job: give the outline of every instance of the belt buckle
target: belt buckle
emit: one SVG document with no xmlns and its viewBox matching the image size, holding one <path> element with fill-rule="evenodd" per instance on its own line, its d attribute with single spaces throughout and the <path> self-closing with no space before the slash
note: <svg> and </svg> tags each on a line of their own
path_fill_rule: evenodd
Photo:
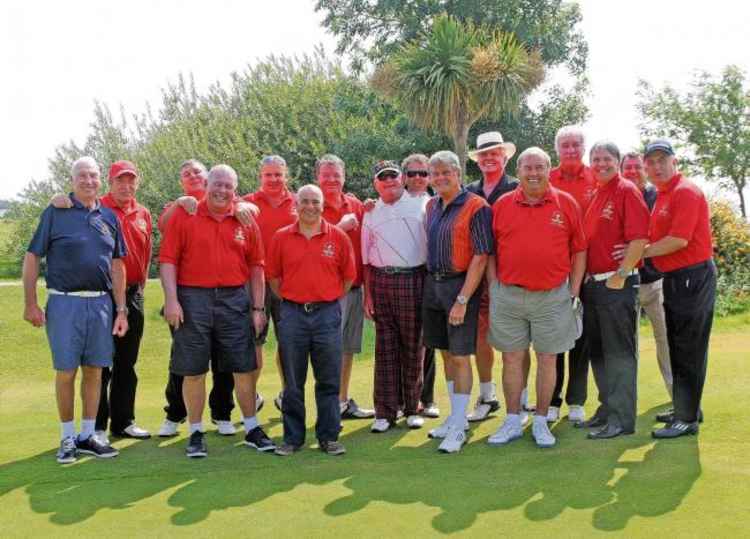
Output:
<svg viewBox="0 0 750 539">
<path fill-rule="evenodd" d="M 392 275 L 398 273 L 397 269 L 391 266 L 386 266 L 384 269 L 385 273 L 388 274 Z"/>
<path fill-rule="evenodd" d="M 314 311 L 314 304 L 310 303 L 304 303 L 303 306 L 303 311 L 308 314 Z"/>
</svg>

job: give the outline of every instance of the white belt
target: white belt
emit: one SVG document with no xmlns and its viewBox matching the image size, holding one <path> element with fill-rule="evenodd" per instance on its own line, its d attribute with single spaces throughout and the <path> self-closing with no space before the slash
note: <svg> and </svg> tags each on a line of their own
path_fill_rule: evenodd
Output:
<svg viewBox="0 0 750 539">
<path fill-rule="evenodd" d="M 65 292 L 50 288 L 47 291 L 48 294 L 53 295 L 60 295 L 82 297 L 89 298 L 100 297 L 109 293 L 105 291 L 79 291 Z"/>
<path fill-rule="evenodd" d="M 593 280 L 599 282 L 597 281 L 602 281 L 606 280 L 617 273 L 616 271 L 612 271 L 608 272 L 595 274 L 589 274 L 588 277 Z M 638 275 L 638 269 L 634 269 L 628 273 L 628 277 L 631 276 Z"/>
</svg>

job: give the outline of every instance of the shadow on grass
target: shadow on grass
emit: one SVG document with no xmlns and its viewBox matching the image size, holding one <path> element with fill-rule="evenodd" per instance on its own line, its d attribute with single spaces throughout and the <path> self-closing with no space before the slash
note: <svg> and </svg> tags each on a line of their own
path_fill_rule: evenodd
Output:
<svg viewBox="0 0 750 539">
<path fill-rule="evenodd" d="M 369 421 L 341 436 L 349 454 L 330 458 L 309 446 L 287 459 L 245 449 L 239 436 L 224 438 L 208 433 L 210 458 L 194 462 L 184 458 L 184 439 L 164 442 L 159 440 L 128 443 L 114 462 L 86 459 L 65 467 L 55 464 L 54 450 L 0 466 L 0 496 L 19 488 L 25 488 L 32 511 L 50 515 L 50 521 L 63 526 L 82 522 L 104 509 L 123 510 L 147 498 L 173 490 L 166 503 L 177 512 L 164 511 L 164 522 L 186 527 L 208 519 L 212 512 L 234 507 L 251 507 L 273 496 L 312 486 L 322 486 L 319 497 L 301 491 L 279 501 L 294 518 L 305 512 L 321 510 L 331 518 L 357 513 L 376 501 L 392 504 L 420 504 L 437 510 L 424 513 L 436 532 L 449 533 L 469 529 L 481 515 L 521 508 L 529 521 L 547 521 L 555 518 L 567 509 L 592 510 L 592 526 L 603 531 L 623 530 L 633 516 L 654 517 L 676 510 L 702 472 L 696 436 L 657 443 L 649 437 L 655 408 L 640 415 L 636 434 L 608 441 L 584 441 L 585 433 L 562 421 L 555 427 L 559 446 L 548 450 L 536 449 L 527 431 L 524 438 L 506 447 L 489 447 L 485 437 L 474 437 L 459 455 L 443 455 L 436 452 L 438 442 L 426 439 L 416 447 L 406 437 L 408 430 L 400 427 L 380 435 L 369 434 Z M 306 434 L 314 444 L 314 431 Z M 351 492 L 341 497 L 341 487 Z"/>
</svg>

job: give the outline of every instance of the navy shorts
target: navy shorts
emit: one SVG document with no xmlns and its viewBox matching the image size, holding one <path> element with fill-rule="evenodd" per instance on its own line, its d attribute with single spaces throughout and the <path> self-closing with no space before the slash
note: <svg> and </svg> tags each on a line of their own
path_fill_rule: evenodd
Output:
<svg viewBox="0 0 750 539">
<path fill-rule="evenodd" d="M 113 325 L 113 304 L 109 293 L 98 297 L 84 297 L 50 294 L 46 306 L 46 331 L 52 355 L 54 369 L 60 371 L 74 370 L 81 366 L 111 367 L 114 350 L 112 331 Z"/>
<path fill-rule="evenodd" d="M 184 317 L 184 322 L 173 334 L 173 351 L 170 363 L 170 373 L 182 376 L 193 376 L 205 374 L 209 369 L 211 356 L 216 359 L 216 371 L 238 373 L 256 370 L 254 334 L 250 313 L 251 307 L 249 294 L 245 287 L 206 288 L 178 286 L 177 293 Z"/>
<path fill-rule="evenodd" d="M 463 356 L 474 354 L 476 350 L 479 311 L 482 292 L 482 286 L 478 287 L 468 301 L 463 324 L 456 326 L 449 324 L 448 315 L 465 281 L 465 276 L 438 280 L 432 275 L 428 274 L 425 278 L 423 300 L 423 333 L 424 343 L 427 348 L 446 350 L 451 354 Z"/>
</svg>

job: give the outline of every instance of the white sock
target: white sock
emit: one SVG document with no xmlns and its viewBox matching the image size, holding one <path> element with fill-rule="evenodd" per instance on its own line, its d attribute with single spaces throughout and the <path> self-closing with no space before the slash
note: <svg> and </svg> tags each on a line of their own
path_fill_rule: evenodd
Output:
<svg viewBox="0 0 750 539">
<path fill-rule="evenodd" d="M 194 432 L 199 431 L 203 432 L 203 426 L 202 421 L 197 422 L 199 423 L 191 423 L 189 426 L 189 433 L 192 435 Z"/>
<path fill-rule="evenodd" d="M 528 389 L 524 388 L 521 393 L 520 402 L 521 407 L 523 408 L 528 407 Z"/>
<path fill-rule="evenodd" d="M 506 416 L 506 421 L 510 423 L 510 424 L 519 428 L 521 428 L 521 419 L 520 414 L 516 414 L 508 413 Z"/>
<path fill-rule="evenodd" d="M 534 425 L 538 424 L 542 424 L 547 425 L 547 419 L 546 415 L 543 415 L 535 414 L 533 418 Z"/>
<path fill-rule="evenodd" d="M 95 430 L 95 419 L 81 419 L 81 431 L 79 435 L 79 439 L 83 441 L 87 439 L 93 435 Z"/>
<path fill-rule="evenodd" d="M 75 426 L 74 421 L 70 421 L 66 422 L 61 422 L 61 439 L 67 439 L 65 438 L 75 437 Z"/>
<path fill-rule="evenodd" d="M 494 400 L 495 396 L 495 384 L 492 382 L 480 382 L 480 395 L 483 400 Z"/>
<path fill-rule="evenodd" d="M 451 409 L 450 420 L 453 425 L 463 428 L 466 418 L 466 413 L 470 400 L 470 394 L 460 394 L 454 393 L 451 398 Z"/>
<path fill-rule="evenodd" d="M 249 417 L 243 418 L 244 428 L 246 432 L 249 432 L 258 426 L 258 422 L 256 416 L 251 416 L 253 417 Z"/>
<path fill-rule="evenodd" d="M 449 396 L 452 396 L 454 393 L 454 381 L 450 380 L 449 379 L 446 383 L 448 391 Z"/>
</svg>

